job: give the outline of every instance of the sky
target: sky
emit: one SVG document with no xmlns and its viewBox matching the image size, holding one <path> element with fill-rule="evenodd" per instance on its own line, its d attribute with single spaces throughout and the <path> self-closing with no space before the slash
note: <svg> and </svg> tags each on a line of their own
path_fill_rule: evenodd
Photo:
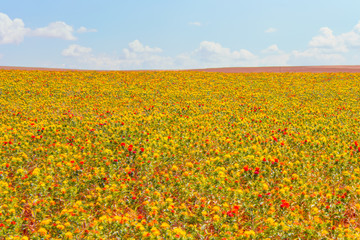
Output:
<svg viewBox="0 0 360 240">
<path fill-rule="evenodd" d="M 17 0 L 1 0 L 0 9 L 0 66 L 11 66 L 63 68 L 118 70 L 157 69 L 186 69 L 220 67 L 277 66 L 342 65 L 360 65 L 360 0 L 354 0 L 182 0 Z"/>
</svg>

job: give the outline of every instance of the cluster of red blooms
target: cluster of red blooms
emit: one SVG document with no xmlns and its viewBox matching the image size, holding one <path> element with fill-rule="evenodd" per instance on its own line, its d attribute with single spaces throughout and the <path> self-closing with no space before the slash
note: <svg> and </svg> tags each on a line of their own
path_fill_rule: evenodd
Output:
<svg viewBox="0 0 360 240">
<path fill-rule="evenodd" d="M 226 211 L 228 212 L 223 211 L 223 214 L 227 213 L 225 214 L 229 217 L 234 217 L 237 212 L 238 214 L 238 212 L 240 208 L 240 206 L 235 205 L 232 210 Z"/>
<path fill-rule="evenodd" d="M 290 206 L 290 204 L 285 200 L 281 200 L 282 204 L 279 206 L 282 208 L 289 208 Z"/>
<path fill-rule="evenodd" d="M 135 154 L 136 152 L 137 151 L 133 151 L 134 146 L 130 144 L 128 147 L 128 150 L 131 154 L 131 152 Z M 125 147 L 126 145 L 123 141 L 121 144 L 122 147 Z M 140 149 L 141 152 L 144 152 L 145 150 L 142 146 Z"/>
<path fill-rule="evenodd" d="M 360 148 L 358 142 L 356 141 L 353 143 L 355 144 L 355 148 L 354 149 L 351 145 L 350 148 L 350 149 L 356 151 L 360 152 Z"/>
<path fill-rule="evenodd" d="M 248 165 L 246 165 L 243 167 L 244 171 L 248 172 L 246 171 L 251 171 L 252 169 L 253 168 L 249 168 Z M 256 167 L 254 173 L 255 174 L 259 174 L 259 172 L 260 168 L 258 167 Z"/>
</svg>

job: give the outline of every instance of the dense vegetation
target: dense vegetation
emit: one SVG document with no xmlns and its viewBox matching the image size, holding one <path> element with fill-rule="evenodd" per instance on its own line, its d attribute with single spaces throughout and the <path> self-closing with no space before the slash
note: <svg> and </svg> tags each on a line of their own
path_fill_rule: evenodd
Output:
<svg viewBox="0 0 360 240">
<path fill-rule="evenodd" d="M 0 78 L 0 235 L 10 239 L 237 239 L 294 239 L 359 238 L 360 154 L 360 74 L 265 73 L 233 74 L 189 72 L 62 72 L 40 71 L 2 71 Z"/>
</svg>

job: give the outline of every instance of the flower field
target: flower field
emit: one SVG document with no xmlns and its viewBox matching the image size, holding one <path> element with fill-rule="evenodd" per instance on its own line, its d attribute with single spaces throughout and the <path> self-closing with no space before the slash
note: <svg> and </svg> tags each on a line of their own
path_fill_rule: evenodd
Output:
<svg viewBox="0 0 360 240">
<path fill-rule="evenodd" d="M 98 72 L 15 71 L 1 70 L 0 76 L 0 235 L 7 239 L 353 239 L 360 238 L 360 74 L 340 73 L 268 73 L 234 74 L 195 72 Z"/>
</svg>

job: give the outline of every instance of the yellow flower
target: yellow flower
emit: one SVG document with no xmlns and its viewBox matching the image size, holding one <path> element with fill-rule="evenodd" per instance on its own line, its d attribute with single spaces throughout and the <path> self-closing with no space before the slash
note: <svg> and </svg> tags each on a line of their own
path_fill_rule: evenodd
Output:
<svg viewBox="0 0 360 240">
<path fill-rule="evenodd" d="M 32 174 L 36 176 L 40 174 L 40 169 L 39 168 L 35 168 L 32 173 Z"/>
<path fill-rule="evenodd" d="M 193 167 L 193 163 L 191 162 L 187 162 L 186 165 L 187 167 L 192 168 Z"/>
<path fill-rule="evenodd" d="M 37 231 L 42 235 L 46 235 L 47 234 L 47 230 L 45 228 L 41 228 Z"/>
<path fill-rule="evenodd" d="M 250 231 L 245 231 L 244 234 L 247 238 L 248 237 L 255 236 L 256 235 L 254 231 L 252 230 L 248 230 Z"/>
<path fill-rule="evenodd" d="M 71 239 L 73 238 L 73 234 L 70 232 L 66 232 L 65 235 L 66 238 Z"/>
<path fill-rule="evenodd" d="M 170 226 L 168 223 L 164 222 L 161 224 L 161 228 L 169 228 Z"/>
<path fill-rule="evenodd" d="M 220 220 L 220 216 L 218 215 L 214 215 L 213 218 L 214 221 L 219 221 Z"/>
<path fill-rule="evenodd" d="M 173 231 L 176 235 L 177 234 L 181 236 L 185 236 L 186 234 L 186 232 L 182 229 L 178 227 L 177 227 L 173 229 Z"/>
<path fill-rule="evenodd" d="M 60 224 L 56 226 L 58 229 L 63 230 L 65 227 L 62 225 Z"/>
<path fill-rule="evenodd" d="M 213 209 L 213 211 L 217 212 L 218 210 L 219 212 L 220 208 L 219 206 L 215 206 L 211 209 Z"/>
<path fill-rule="evenodd" d="M 46 225 L 50 224 L 52 220 L 50 219 L 44 219 L 46 220 L 42 220 L 41 223 L 42 225 Z"/>
<path fill-rule="evenodd" d="M 319 211 L 320 210 L 316 207 L 313 207 L 311 210 L 311 211 L 313 214 L 317 214 Z"/>
<path fill-rule="evenodd" d="M 159 236 L 161 234 L 159 230 L 155 227 L 153 227 L 152 229 L 151 227 L 151 232 L 152 232 L 154 236 Z"/>
</svg>

